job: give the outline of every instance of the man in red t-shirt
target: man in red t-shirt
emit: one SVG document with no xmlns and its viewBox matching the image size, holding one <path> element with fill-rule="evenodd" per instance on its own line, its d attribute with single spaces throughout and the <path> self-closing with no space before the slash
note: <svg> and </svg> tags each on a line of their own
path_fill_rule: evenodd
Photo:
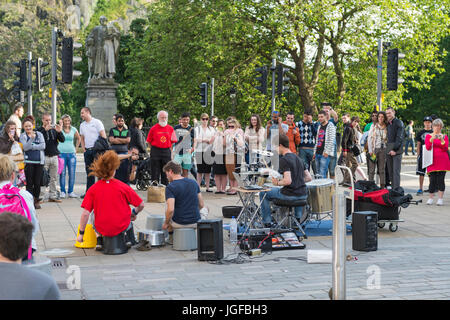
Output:
<svg viewBox="0 0 450 320">
<path fill-rule="evenodd" d="M 101 235 L 97 240 L 97 250 L 101 250 L 103 244 L 101 236 L 113 237 L 128 230 L 132 230 L 132 226 L 131 221 L 135 220 L 138 213 L 144 209 L 144 202 L 130 186 L 114 178 L 115 172 L 120 165 L 120 161 L 116 153 L 112 150 L 107 152 L 94 161 L 93 168 L 93 172 L 99 179 L 88 191 L 83 200 L 81 207 L 84 209 L 80 220 L 80 234 L 76 241 L 83 242 L 83 234 L 91 212 L 94 211 L 94 224 L 96 232 Z M 130 203 L 136 209 L 130 210 Z"/>
<path fill-rule="evenodd" d="M 159 111 L 157 115 L 158 123 L 151 128 L 147 137 L 147 141 L 151 148 L 150 154 L 151 176 L 152 181 L 157 181 L 164 185 L 168 184 L 167 176 L 162 169 L 172 158 L 172 144 L 177 142 L 176 134 L 172 126 L 168 125 L 168 113 L 165 111 Z"/>
</svg>

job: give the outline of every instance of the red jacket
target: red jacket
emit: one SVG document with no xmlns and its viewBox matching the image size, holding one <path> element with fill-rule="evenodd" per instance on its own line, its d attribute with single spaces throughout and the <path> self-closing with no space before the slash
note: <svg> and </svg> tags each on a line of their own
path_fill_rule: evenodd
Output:
<svg viewBox="0 0 450 320">
<path fill-rule="evenodd" d="M 296 146 L 298 146 L 300 144 L 301 140 L 299 130 L 295 123 L 291 124 L 293 125 L 288 125 L 289 127 L 288 132 L 285 134 L 288 136 L 289 140 L 289 147 L 291 152 L 296 153 Z M 287 122 L 285 120 L 283 123 L 287 124 Z"/>
</svg>

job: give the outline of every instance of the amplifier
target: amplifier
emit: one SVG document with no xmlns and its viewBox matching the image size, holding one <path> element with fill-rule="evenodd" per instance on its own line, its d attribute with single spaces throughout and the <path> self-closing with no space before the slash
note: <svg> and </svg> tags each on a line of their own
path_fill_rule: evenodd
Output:
<svg viewBox="0 0 450 320">
<path fill-rule="evenodd" d="M 352 220 L 352 246 L 353 250 L 360 251 L 376 251 L 377 249 L 378 226 L 377 225 L 378 217 L 378 213 L 373 211 L 361 211 L 359 212 L 354 212 Z"/>
<path fill-rule="evenodd" d="M 221 219 L 212 219 L 210 220 L 201 220 L 197 222 L 198 260 L 201 261 L 213 261 L 222 259 L 224 254 L 223 243 L 223 224 Z"/>
<path fill-rule="evenodd" d="M 246 252 L 252 249 L 257 249 L 257 248 L 261 249 L 262 252 L 272 252 L 272 236 L 269 232 L 269 234 L 258 234 L 246 236 L 238 235 L 239 244 L 242 251 L 246 251 Z"/>
</svg>

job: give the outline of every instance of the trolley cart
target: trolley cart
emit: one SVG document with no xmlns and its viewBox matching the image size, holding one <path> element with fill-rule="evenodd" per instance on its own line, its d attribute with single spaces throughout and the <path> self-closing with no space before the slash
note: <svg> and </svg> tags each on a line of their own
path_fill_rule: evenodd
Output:
<svg viewBox="0 0 450 320">
<path fill-rule="evenodd" d="M 399 192 L 398 190 L 391 190 L 378 188 L 372 191 L 363 192 L 366 190 L 360 190 L 356 187 L 354 191 L 354 210 L 361 211 L 374 211 L 378 213 L 378 227 L 383 229 L 388 222 L 390 232 L 396 232 L 398 229 L 398 223 L 405 221 L 399 217 L 402 208 L 406 208 L 411 204 L 417 205 L 423 201 L 421 200 L 412 201 L 412 196 L 409 194 L 405 195 L 403 191 Z M 346 206 L 349 206 L 348 202 Z"/>
</svg>

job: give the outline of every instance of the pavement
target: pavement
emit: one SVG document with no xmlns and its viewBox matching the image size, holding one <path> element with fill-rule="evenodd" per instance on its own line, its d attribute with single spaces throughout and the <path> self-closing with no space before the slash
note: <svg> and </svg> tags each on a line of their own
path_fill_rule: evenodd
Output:
<svg viewBox="0 0 450 320">
<path fill-rule="evenodd" d="M 224 231 L 224 258 L 223 263 L 198 261 L 196 251 L 175 251 L 171 246 L 153 247 L 151 251 L 143 252 L 131 248 L 127 254 L 112 256 L 103 254 L 92 249 L 80 249 L 74 247 L 77 229 L 81 213 L 81 199 L 64 199 L 62 203 L 43 202 L 41 210 L 37 210 L 40 229 L 36 238 L 38 246 L 35 256 L 52 249 L 69 249 L 72 253 L 63 258 L 63 271 L 53 266 L 52 273 L 61 290 L 62 298 L 66 300 L 150 300 L 250 300 L 255 299 L 272 300 L 328 300 L 332 281 L 332 264 L 308 264 L 305 258 L 309 249 L 332 249 L 332 236 L 309 237 L 303 241 L 307 249 L 278 251 L 251 258 L 237 254 L 239 250 L 228 241 L 228 232 Z M 346 278 L 346 298 L 350 300 L 387 300 L 450 299 L 450 194 L 446 192 L 443 207 L 425 205 L 428 195 L 416 196 L 418 181 L 412 159 L 406 157 L 401 177 L 404 190 L 413 195 L 414 200 L 422 199 L 423 203 L 402 209 L 400 216 L 404 221 L 399 224 L 398 231 L 392 232 L 386 227 L 378 230 L 378 251 L 362 252 L 352 250 L 352 235 L 346 235 L 346 251 L 350 256 L 345 266 Z M 210 210 L 209 218 L 223 218 L 224 225 L 231 220 L 222 217 L 221 207 L 227 205 L 238 205 L 238 196 L 219 195 L 203 192 L 205 202 Z M 135 225 L 135 231 L 145 228 L 147 215 L 164 215 L 164 203 L 146 203 L 144 211 L 138 215 Z M 85 175 L 82 155 L 78 153 L 77 172 L 75 190 L 77 194 L 84 194 Z M 142 199 L 146 201 L 146 191 L 137 191 Z M 447 175 L 446 184 L 450 186 L 450 176 Z M 428 177 L 424 183 L 428 186 Z"/>
</svg>

